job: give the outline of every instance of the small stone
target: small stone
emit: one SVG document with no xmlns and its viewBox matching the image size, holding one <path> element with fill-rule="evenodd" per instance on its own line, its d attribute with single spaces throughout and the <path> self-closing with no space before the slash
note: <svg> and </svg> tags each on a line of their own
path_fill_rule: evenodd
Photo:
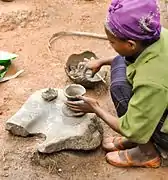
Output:
<svg viewBox="0 0 168 180">
<path fill-rule="evenodd" d="M 28 15 L 26 14 L 22 14 L 22 19 L 26 20 L 28 17 Z"/>
<path fill-rule="evenodd" d="M 9 169 L 9 166 L 4 166 L 4 168 L 3 168 L 5 171 Z"/>
<path fill-rule="evenodd" d="M 58 172 L 62 172 L 62 169 L 60 168 L 59 167 Z"/>
<path fill-rule="evenodd" d="M 10 176 L 9 175 L 8 173 L 5 173 L 1 176 L 6 177 Z"/>
<path fill-rule="evenodd" d="M 21 28 L 25 28 L 26 24 L 26 22 L 22 22 L 21 24 L 20 22 L 20 26 Z"/>
<path fill-rule="evenodd" d="M 94 172 L 94 176 L 97 176 L 97 173 Z"/>
<path fill-rule="evenodd" d="M 76 167 L 73 165 L 72 168 L 73 169 Z"/>
</svg>

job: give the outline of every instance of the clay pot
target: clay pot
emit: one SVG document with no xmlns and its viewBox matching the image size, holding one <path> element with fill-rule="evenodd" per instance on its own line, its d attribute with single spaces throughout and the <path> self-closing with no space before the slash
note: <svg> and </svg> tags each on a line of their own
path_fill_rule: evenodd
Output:
<svg viewBox="0 0 168 180">
<path fill-rule="evenodd" d="M 66 86 L 66 88 L 64 89 L 64 93 L 68 100 L 72 101 L 76 101 L 80 99 L 76 98 L 76 96 L 82 96 L 86 93 L 86 89 L 81 85 L 77 84 L 73 84 Z"/>
<path fill-rule="evenodd" d="M 95 75 L 93 78 L 89 78 L 77 77 L 71 74 L 71 71 L 75 69 L 77 69 L 79 63 L 84 61 L 84 58 L 91 59 L 93 56 L 96 59 L 98 59 L 96 55 L 93 52 L 89 51 L 85 51 L 85 52 L 78 54 L 72 54 L 68 59 L 65 66 L 65 71 L 67 75 L 74 83 L 79 84 L 80 84 L 86 88 L 91 89 L 95 87 L 99 84 L 103 82 L 102 81 L 99 77 Z M 99 73 L 103 79 L 106 77 L 107 72 L 105 71 L 99 71 Z"/>
</svg>

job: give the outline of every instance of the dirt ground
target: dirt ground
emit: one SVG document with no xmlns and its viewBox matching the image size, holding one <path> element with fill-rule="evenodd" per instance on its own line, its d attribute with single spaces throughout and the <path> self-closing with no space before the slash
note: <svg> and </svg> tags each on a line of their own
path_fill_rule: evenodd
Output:
<svg viewBox="0 0 168 180">
<path fill-rule="evenodd" d="M 167 174 L 167 168 L 151 169 L 140 169 L 132 168 L 126 169 L 113 167 L 107 164 L 104 159 L 104 153 L 100 148 L 97 151 L 84 153 L 80 152 L 73 153 L 66 152 L 62 154 L 47 156 L 39 156 L 34 154 L 36 145 L 42 140 L 38 137 L 33 137 L 27 138 L 15 137 L 9 134 L 5 130 L 5 121 L 9 118 L 17 111 L 29 96 L 35 91 L 42 88 L 51 87 L 57 87 L 62 88 L 67 84 L 71 83 L 65 74 L 64 67 L 66 60 L 71 53 L 79 53 L 86 50 L 90 50 L 96 53 L 98 57 L 105 57 L 114 54 L 108 43 L 105 41 L 88 38 L 67 37 L 57 40 L 54 44 L 52 50 L 52 56 L 47 49 L 47 42 L 51 35 L 58 31 L 67 30 L 90 31 L 88 32 L 104 33 L 103 24 L 109 0 L 94 1 L 74 0 L 21 0 L 17 0 L 11 3 L 4 3 L 0 1 L 0 49 L 18 54 L 19 56 L 13 65 L 14 69 L 24 69 L 25 73 L 20 77 L 5 83 L 0 84 L 0 148 L 0 180 L 63 180 L 122 180 L 126 179 L 131 180 L 164 180 L 168 179 Z M 114 114 L 114 109 L 108 93 L 104 88 L 98 88 L 93 91 L 87 92 L 92 96 L 99 99 L 103 106 Z M 106 126 L 105 128 L 106 133 L 112 133 Z"/>
</svg>

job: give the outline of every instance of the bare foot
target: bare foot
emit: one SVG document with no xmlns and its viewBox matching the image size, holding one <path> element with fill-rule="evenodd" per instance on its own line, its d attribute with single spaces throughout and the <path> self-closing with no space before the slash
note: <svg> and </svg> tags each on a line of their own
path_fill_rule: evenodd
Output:
<svg viewBox="0 0 168 180">
<path fill-rule="evenodd" d="M 138 145 L 135 143 L 133 143 L 124 137 L 120 137 L 106 136 L 108 137 L 104 137 L 102 144 L 104 150 L 109 151 L 114 151 L 121 150 L 130 149 L 135 147 Z"/>
<path fill-rule="evenodd" d="M 141 167 L 153 167 L 155 168 L 160 166 L 161 161 L 159 155 L 156 151 L 152 143 L 148 143 L 145 145 L 140 145 L 134 148 L 127 150 L 122 151 L 114 152 L 107 153 L 106 158 L 108 162 L 112 165 L 114 165 L 120 167 L 130 167 L 134 166 Z"/>
</svg>

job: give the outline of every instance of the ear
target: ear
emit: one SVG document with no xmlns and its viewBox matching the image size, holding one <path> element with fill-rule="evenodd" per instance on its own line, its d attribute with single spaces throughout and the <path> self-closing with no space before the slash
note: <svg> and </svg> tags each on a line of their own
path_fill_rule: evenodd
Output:
<svg viewBox="0 0 168 180">
<path fill-rule="evenodd" d="M 135 41 L 131 40 L 126 41 L 130 44 L 129 45 L 133 51 L 134 50 L 135 50 L 137 45 Z"/>
</svg>

